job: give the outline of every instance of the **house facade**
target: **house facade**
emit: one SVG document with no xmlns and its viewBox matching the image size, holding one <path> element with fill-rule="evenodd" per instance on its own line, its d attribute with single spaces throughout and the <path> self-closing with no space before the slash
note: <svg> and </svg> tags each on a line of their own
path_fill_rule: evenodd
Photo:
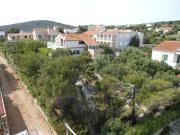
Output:
<svg viewBox="0 0 180 135">
<path fill-rule="evenodd" d="M 160 62 L 163 61 L 167 63 L 169 65 L 174 68 L 180 68 L 178 67 L 180 64 L 180 41 L 165 41 L 161 43 L 160 44 L 155 46 L 152 51 L 152 60 L 156 60 Z"/>
<path fill-rule="evenodd" d="M 8 41 L 15 41 L 19 39 L 22 39 L 33 38 L 32 33 L 30 32 L 24 32 L 20 31 L 20 33 L 8 33 L 7 36 Z"/>
<path fill-rule="evenodd" d="M 91 55 L 93 56 L 93 58 L 101 52 L 99 51 L 100 52 L 96 51 L 100 48 L 97 47 L 99 47 L 95 41 L 96 40 L 94 40 L 87 35 L 85 34 L 61 34 L 63 33 L 60 34 L 55 38 L 55 42 L 48 42 L 47 44 L 47 48 L 55 49 L 60 48 L 65 49 L 69 49 L 71 50 L 73 54 L 79 54 L 85 51 L 85 50 L 89 50 Z"/>
<path fill-rule="evenodd" d="M 88 25 L 88 31 L 94 30 L 105 31 L 105 25 L 100 25 L 102 24 L 98 25 Z"/>
<path fill-rule="evenodd" d="M 4 37 L 5 36 L 5 32 L 4 31 L 0 31 L 0 37 L 3 36 Z"/>
<path fill-rule="evenodd" d="M 59 32 L 53 29 L 49 28 L 34 28 L 33 32 L 32 30 L 33 38 L 34 40 L 47 41 L 53 41 L 55 38 L 59 33 Z"/>
<path fill-rule="evenodd" d="M 172 31 L 172 27 L 164 25 L 160 27 L 160 30 L 165 34 Z"/>
<path fill-rule="evenodd" d="M 109 45 L 111 47 L 117 49 L 121 49 L 125 48 L 130 45 L 129 44 L 133 36 L 138 36 L 140 43 L 140 47 L 144 46 L 143 45 L 143 38 L 144 34 L 142 32 L 138 32 L 130 30 L 107 30 L 103 32 L 101 32 L 99 33 L 94 36 L 97 43 L 105 43 Z"/>
</svg>

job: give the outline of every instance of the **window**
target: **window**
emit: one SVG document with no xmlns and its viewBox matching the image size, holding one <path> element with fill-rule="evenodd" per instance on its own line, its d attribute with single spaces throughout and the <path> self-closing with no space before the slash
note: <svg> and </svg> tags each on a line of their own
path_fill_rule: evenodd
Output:
<svg viewBox="0 0 180 135">
<path fill-rule="evenodd" d="M 180 63 L 180 55 L 178 55 L 177 59 L 177 63 Z"/>
<path fill-rule="evenodd" d="M 38 39 L 41 39 L 42 37 L 42 35 L 38 35 Z"/>
<path fill-rule="evenodd" d="M 76 55 L 76 54 L 80 54 L 80 50 L 73 50 L 73 54 Z"/>
<path fill-rule="evenodd" d="M 61 45 L 63 45 L 63 39 L 61 39 Z"/>
<path fill-rule="evenodd" d="M 83 41 L 79 41 L 80 46 L 81 44 L 85 44 L 85 42 Z"/>
<path fill-rule="evenodd" d="M 162 61 L 167 61 L 168 59 L 168 55 L 166 54 L 162 54 Z"/>
<path fill-rule="evenodd" d="M 76 50 L 76 54 L 80 54 L 80 50 Z"/>
</svg>

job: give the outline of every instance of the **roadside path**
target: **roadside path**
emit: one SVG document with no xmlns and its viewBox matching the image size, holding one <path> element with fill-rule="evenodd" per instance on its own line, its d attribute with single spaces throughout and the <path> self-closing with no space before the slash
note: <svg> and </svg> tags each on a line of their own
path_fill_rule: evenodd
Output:
<svg viewBox="0 0 180 135">
<path fill-rule="evenodd" d="M 32 135 L 53 135 L 53 132 L 49 126 L 47 121 L 44 118 L 35 104 L 33 99 L 31 95 L 29 94 L 24 86 L 19 80 L 17 76 L 7 62 L 1 55 L 0 58 L 0 65 L 1 69 L 0 74 L 1 87 L 4 99 L 6 111 L 7 113 L 8 122 L 11 133 L 13 135 L 24 130 L 28 129 L 29 134 Z"/>
</svg>

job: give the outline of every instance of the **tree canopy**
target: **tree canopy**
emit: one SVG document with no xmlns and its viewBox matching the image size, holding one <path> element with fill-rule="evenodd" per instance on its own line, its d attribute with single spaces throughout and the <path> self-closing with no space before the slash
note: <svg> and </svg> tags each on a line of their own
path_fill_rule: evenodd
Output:
<svg viewBox="0 0 180 135">
<path fill-rule="evenodd" d="M 88 134 L 117 135 L 134 133 L 138 135 L 143 135 L 143 133 L 151 133 L 156 131 L 160 127 L 164 126 L 164 124 L 175 118 L 179 114 L 175 110 L 167 112 L 158 117 L 159 123 L 151 117 L 150 116 L 156 113 L 160 106 L 170 107 L 173 105 L 180 103 L 180 90 L 178 87 L 180 80 L 176 75 L 180 72 L 173 69 L 164 62 L 160 62 L 152 61 L 150 57 L 144 52 L 152 52 L 148 49 L 141 49 L 134 47 L 129 47 L 122 50 L 119 56 L 115 58 L 109 53 L 100 54 L 95 60 L 92 60 L 90 54 L 87 52 L 75 56 L 71 54 L 70 50 L 56 49 L 58 50 L 47 50 L 43 42 L 28 40 L 20 40 L 16 42 L 9 42 L 3 43 L 6 48 L 7 57 L 12 64 L 15 65 L 18 72 L 27 85 L 30 92 L 42 107 L 50 122 L 56 130 L 58 134 L 62 134 L 65 130 L 63 124 L 64 122 L 68 122 L 77 134 L 85 135 Z M 133 129 L 130 124 L 131 119 L 131 108 L 134 103 L 136 107 L 136 115 L 138 122 Z M 134 101 L 132 101 L 132 90 L 129 84 L 136 85 L 138 89 Z M 152 120 L 157 122 L 157 125 L 148 128 L 148 122 Z M 145 118 L 140 120 L 139 117 L 141 114 L 145 114 Z M 164 115 L 168 116 L 174 114 L 167 119 L 166 120 Z M 147 128 L 144 129 L 141 123 L 144 123 Z"/>
<path fill-rule="evenodd" d="M 140 45 L 140 41 L 138 36 L 136 35 L 134 36 L 133 36 L 129 44 L 130 46 L 135 47 L 139 47 Z"/>
</svg>

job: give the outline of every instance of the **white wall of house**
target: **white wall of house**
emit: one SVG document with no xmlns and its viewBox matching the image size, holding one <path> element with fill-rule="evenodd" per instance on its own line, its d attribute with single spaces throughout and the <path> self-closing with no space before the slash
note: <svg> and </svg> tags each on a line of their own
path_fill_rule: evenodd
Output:
<svg viewBox="0 0 180 135">
<path fill-rule="evenodd" d="M 8 41 L 14 41 L 20 38 L 20 36 L 10 36 L 8 35 L 7 37 Z"/>
<path fill-rule="evenodd" d="M 108 35 L 101 33 L 103 34 L 97 34 L 97 36 L 95 36 L 95 38 L 96 42 L 101 43 L 106 43 L 110 45 L 110 47 L 116 48 L 117 49 L 121 49 L 126 48 L 129 44 L 133 36 L 137 35 L 139 37 L 140 43 L 141 48 L 143 45 L 143 38 L 144 34 L 140 32 L 136 32 L 132 31 L 130 32 L 115 32 L 111 34 L 106 34 Z"/>
<path fill-rule="evenodd" d="M 79 54 L 84 52 L 85 50 L 85 48 L 70 48 L 71 51 L 74 52 L 78 50 L 79 52 Z M 76 54 L 78 54 L 77 52 Z"/>
<path fill-rule="evenodd" d="M 99 48 L 97 49 L 89 49 L 88 47 L 88 50 L 91 55 L 93 59 L 97 56 L 101 54 L 104 50 Z"/>
<path fill-rule="evenodd" d="M 116 38 L 117 36 L 115 44 L 116 43 L 115 45 L 114 43 L 114 48 L 118 49 L 122 49 L 127 47 L 129 44 L 131 40 L 131 39 L 135 34 L 136 33 L 128 32 L 120 32 L 116 34 Z"/>
<path fill-rule="evenodd" d="M 177 60 L 178 56 L 176 53 L 177 52 L 168 52 L 162 51 L 152 50 L 152 58 L 151 56 L 152 60 L 156 60 L 160 62 L 163 61 L 162 58 L 165 53 L 168 57 L 166 61 L 163 62 L 165 62 L 172 67 L 175 68 L 177 64 Z"/>
<path fill-rule="evenodd" d="M 60 33 L 55 39 L 55 45 L 60 46 L 64 46 L 65 44 L 65 39 Z"/>
<path fill-rule="evenodd" d="M 93 36 L 96 41 L 96 42 L 101 43 L 105 43 L 110 45 L 111 47 L 112 45 L 112 37 L 113 35 L 99 34 L 95 35 L 97 36 Z"/>
<path fill-rule="evenodd" d="M 60 46 L 64 46 L 66 48 L 84 48 L 85 46 L 85 44 L 79 44 L 79 40 L 66 40 L 65 37 L 60 34 L 55 38 L 55 45 Z"/>
<path fill-rule="evenodd" d="M 79 41 L 75 41 L 69 40 L 71 41 L 65 41 L 65 47 L 68 48 L 77 48 L 81 47 L 84 48 L 85 46 L 85 44 L 79 44 Z"/>
<path fill-rule="evenodd" d="M 71 51 L 77 53 L 77 52 L 81 53 L 85 51 L 85 44 L 79 44 L 79 41 L 77 40 L 65 40 L 65 37 L 60 34 L 55 38 L 55 43 L 49 42 L 47 44 L 47 48 L 57 49 L 58 48 L 70 49 Z"/>
<path fill-rule="evenodd" d="M 33 39 L 36 40 L 48 40 L 49 39 L 48 35 L 44 35 L 44 33 L 33 31 Z"/>
<path fill-rule="evenodd" d="M 12 37 L 8 35 L 7 37 L 8 41 L 12 41 Z"/>
</svg>

